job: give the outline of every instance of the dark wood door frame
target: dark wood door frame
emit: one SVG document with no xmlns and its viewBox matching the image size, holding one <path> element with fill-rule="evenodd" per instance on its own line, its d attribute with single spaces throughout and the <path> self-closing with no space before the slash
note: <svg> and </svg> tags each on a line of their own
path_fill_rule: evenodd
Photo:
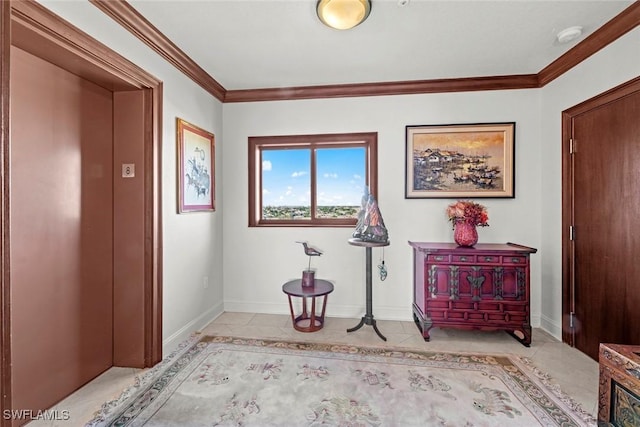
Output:
<svg viewBox="0 0 640 427">
<path fill-rule="evenodd" d="M 11 319 L 10 222 L 9 207 L 11 199 L 9 190 L 10 168 L 10 137 L 9 133 L 10 117 L 10 46 L 15 45 L 112 91 L 125 90 L 143 90 L 145 99 L 144 150 L 144 280 L 140 285 L 144 293 L 144 304 L 139 308 L 144 314 L 144 364 L 151 367 L 162 359 L 162 246 L 161 223 L 161 181 L 162 89 L 162 82 L 145 71 L 33 1 L 0 1 L 0 184 L 0 214 L 2 221 L 0 240 L 0 260 L 2 267 L 0 297 L 0 320 L 1 324 L 0 347 L 0 412 L 12 409 L 11 348 Z M 11 421 L 0 417 L 0 426 L 11 425 Z"/>
<path fill-rule="evenodd" d="M 572 175 L 573 171 L 571 149 L 571 142 L 573 118 L 584 113 L 620 99 L 633 93 L 640 91 L 640 77 L 633 79 L 564 111 L 562 115 L 562 282 L 563 314 L 562 327 L 563 331 L 562 336 L 563 342 L 574 346 L 571 324 L 571 316 L 575 309 L 572 302 L 572 290 L 573 270 L 572 263 L 574 251 L 574 243 L 571 239 L 570 232 L 573 216 L 572 209 L 574 192 L 572 186 Z"/>
</svg>

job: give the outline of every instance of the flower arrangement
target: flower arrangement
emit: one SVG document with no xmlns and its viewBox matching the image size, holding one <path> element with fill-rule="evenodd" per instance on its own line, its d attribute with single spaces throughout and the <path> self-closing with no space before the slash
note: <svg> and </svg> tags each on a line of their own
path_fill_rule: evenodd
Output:
<svg viewBox="0 0 640 427">
<path fill-rule="evenodd" d="M 449 221 L 451 221 L 454 228 L 456 223 L 464 222 L 471 225 L 478 226 L 488 226 L 488 214 L 485 206 L 479 204 L 469 200 L 460 200 L 448 206 L 446 211 Z"/>
</svg>

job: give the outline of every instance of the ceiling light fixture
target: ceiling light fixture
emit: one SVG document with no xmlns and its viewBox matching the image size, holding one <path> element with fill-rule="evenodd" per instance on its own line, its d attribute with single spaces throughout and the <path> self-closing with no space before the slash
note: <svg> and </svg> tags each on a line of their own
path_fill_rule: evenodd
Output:
<svg viewBox="0 0 640 427">
<path fill-rule="evenodd" d="M 352 28 L 363 22 L 368 16 L 371 10 L 371 0 L 318 0 L 316 7 L 317 15 L 323 24 L 335 29 L 344 30 Z"/>
</svg>

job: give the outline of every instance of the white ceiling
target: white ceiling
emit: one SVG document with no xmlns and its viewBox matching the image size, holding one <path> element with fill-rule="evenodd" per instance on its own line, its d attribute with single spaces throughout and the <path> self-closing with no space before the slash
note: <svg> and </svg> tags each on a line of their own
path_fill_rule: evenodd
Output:
<svg viewBox="0 0 640 427">
<path fill-rule="evenodd" d="M 532 0 L 526 1 L 445 1 L 411 0 L 405 7 L 400 7 L 397 0 L 372 0 L 371 14 L 365 22 L 351 30 L 340 31 L 323 26 L 315 14 L 316 0 L 129 0 L 130 4 L 205 70 L 227 90 L 418 80 L 524 74 L 536 74 L 576 44 L 634 2 L 612 0 L 590 1 L 575 0 L 553 1 Z M 571 26 L 583 26 L 583 38 L 561 45 L 556 40 L 556 33 Z"/>
</svg>

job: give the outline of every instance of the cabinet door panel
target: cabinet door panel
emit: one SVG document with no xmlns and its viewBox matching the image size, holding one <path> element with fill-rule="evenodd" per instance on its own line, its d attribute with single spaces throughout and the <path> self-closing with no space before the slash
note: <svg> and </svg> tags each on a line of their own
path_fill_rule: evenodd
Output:
<svg viewBox="0 0 640 427">
<path fill-rule="evenodd" d="M 462 299 L 470 299 L 477 294 L 476 290 L 482 281 L 484 279 L 478 275 L 478 271 L 479 267 L 467 266 L 459 266 L 459 280 L 458 297 Z"/>
<path fill-rule="evenodd" d="M 526 297 L 525 291 L 526 286 L 525 269 L 516 267 L 512 268 L 508 266 L 503 269 L 502 292 L 502 297 L 505 299 L 511 299 L 520 300 Z"/>
<path fill-rule="evenodd" d="M 480 299 L 484 300 L 487 299 L 493 299 L 495 295 L 495 268 L 483 268 L 479 273 L 483 280 L 478 290 L 479 292 Z"/>
<path fill-rule="evenodd" d="M 449 298 L 451 295 L 451 280 L 458 282 L 457 269 L 454 269 L 453 275 L 449 266 L 430 265 L 428 270 L 429 272 L 429 296 L 432 298 Z M 457 285 L 455 285 L 457 289 Z"/>
</svg>

